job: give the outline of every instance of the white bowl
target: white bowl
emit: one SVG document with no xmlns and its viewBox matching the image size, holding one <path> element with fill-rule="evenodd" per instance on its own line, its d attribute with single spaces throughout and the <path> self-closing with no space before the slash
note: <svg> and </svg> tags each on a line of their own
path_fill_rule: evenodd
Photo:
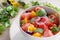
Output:
<svg viewBox="0 0 60 40">
<path fill-rule="evenodd" d="M 22 30 L 20 26 L 19 27 L 23 35 L 25 36 L 26 40 L 60 40 L 60 32 L 55 35 L 54 35 L 50 37 L 46 37 L 40 38 L 34 37 L 26 33 Z M 39 6 L 42 7 L 46 10 L 46 12 L 50 14 L 53 13 L 51 14 L 57 13 L 59 16 L 58 15 L 59 19 L 60 20 L 60 14 L 53 10 L 53 9 L 43 6 Z M 35 7 L 31 7 L 32 8 L 29 8 L 22 12 L 21 14 L 28 10 L 30 10 Z M 20 22 L 20 18 L 19 21 L 17 22 Z M 60 25 L 60 21 L 59 21 L 59 22 Z M 36 7 L 38 6 L 34 6 Z M 20 16 L 21 16 L 21 15 L 20 14 Z M 19 36 L 20 36 L 20 35 L 19 34 Z"/>
</svg>

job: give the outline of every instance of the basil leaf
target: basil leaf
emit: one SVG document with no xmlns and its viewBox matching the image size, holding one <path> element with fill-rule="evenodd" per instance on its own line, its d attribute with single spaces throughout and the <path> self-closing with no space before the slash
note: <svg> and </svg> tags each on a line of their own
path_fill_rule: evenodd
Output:
<svg viewBox="0 0 60 40">
<path fill-rule="evenodd" d="M 45 10 L 43 9 L 41 9 L 37 11 L 36 14 L 38 16 L 46 16 L 47 14 Z"/>
</svg>

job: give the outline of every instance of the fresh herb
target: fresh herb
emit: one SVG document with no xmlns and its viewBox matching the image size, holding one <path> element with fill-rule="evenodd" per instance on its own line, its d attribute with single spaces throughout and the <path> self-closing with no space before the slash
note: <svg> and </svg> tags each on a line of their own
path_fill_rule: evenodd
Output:
<svg viewBox="0 0 60 40">
<path fill-rule="evenodd" d="M 30 7 L 30 5 L 29 4 L 25 4 L 24 8 L 26 9 Z"/>
<path fill-rule="evenodd" d="M 43 9 L 39 10 L 36 12 L 37 17 L 38 16 L 46 16 L 47 14 L 45 10 Z"/>
<path fill-rule="evenodd" d="M 39 28 L 38 27 L 35 31 L 35 32 L 42 33 L 44 32 L 43 29 Z"/>
<path fill-rule="evenodd" d="M 18 8 L 14 8 L 14 7 L 10 5 L 11 6 L 7 6 L 1 9 L 3 10 L 0 10 L 0 35 L 2 33 L 4 29 L 10 26 L 10 20 L 9 19 L 13 17 L 17 14 L 18 10 Z"/>
<path fill-rule="evenodd" d="M 30 21 L 31 23 L 34 22 L 35 19 L 33 17 Z"/>
<path fill-rule="evenodd" d="M 59 27 L 58 29 L 57 25 L 55 25 L 51 28 L 52 32 L 58 32 L 59 31 Z"/>
<path fill-rule="evenodd" d="M 37 1 L 33 2 L 35 1 L 31 1 L 32 6 L 38 6 L 39 4 L 39 2 Z"/>
</svg>

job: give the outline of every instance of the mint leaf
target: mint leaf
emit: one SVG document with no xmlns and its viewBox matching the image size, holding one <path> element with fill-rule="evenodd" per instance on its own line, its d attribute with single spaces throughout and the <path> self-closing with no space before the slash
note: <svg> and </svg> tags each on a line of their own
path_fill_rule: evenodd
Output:
<svg viewBox="0 0 60 40">
<path fill-rule="evenodd" d="M 30 21 L 31 23 L 34 22 L 35 19 L 33 17 Z"/>
<path fill-rule="evenodd" d="M 58 32 L 59 31 L 59 27 L 58 29 L 57 25 L 53 25 L 55 26 L 52 26 L 51 30 L 53 31 L 51 32 Z"/>
<path fill-rule="evenodd" d="M 38 16 L 46 16 L 47 14 L 45 10 L 43 9 L 41 9 L 37 11 L 36 14 Z"/>
<path fill-rule="evenodd" d="M 44 32 L 43 29 L 39 28 L 38 27 L 35 31 L 35 32 L 42 33 Z"/>
</svg>

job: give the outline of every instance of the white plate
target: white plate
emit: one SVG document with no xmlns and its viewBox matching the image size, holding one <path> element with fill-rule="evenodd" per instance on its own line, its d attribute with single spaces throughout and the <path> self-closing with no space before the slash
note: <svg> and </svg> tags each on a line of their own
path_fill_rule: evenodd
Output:
<svg viewBox="0 0 60 40">
<path fill-rule="evenodd" d="M 19 26 L 18 20 L 20 15 L 20 11 L 21 12 L 24 10 L 20 10 L 19 14 L 11 21 L 10 34 L 10 39 L 13 40 L 26 40 L 26 39 L 22 34 L 20 31 Z M 59 3 L 60 1 L 58 0 L 57 1 L 55 0 L 51 1 L 53 0 L 47 1 L 49 0 L 46 0 L 46 2 L 50 2 L 55 5 L 59 7 L 60 4 Z M 29 3 L 29 0 L 24 0 L 24 2 L 28 1 Z M 41 1 L 42 1 L 43 0 L 41 0 Z M 44 0 L 44 2 L 45 2 L 45 1 Z"/>
</svg>

